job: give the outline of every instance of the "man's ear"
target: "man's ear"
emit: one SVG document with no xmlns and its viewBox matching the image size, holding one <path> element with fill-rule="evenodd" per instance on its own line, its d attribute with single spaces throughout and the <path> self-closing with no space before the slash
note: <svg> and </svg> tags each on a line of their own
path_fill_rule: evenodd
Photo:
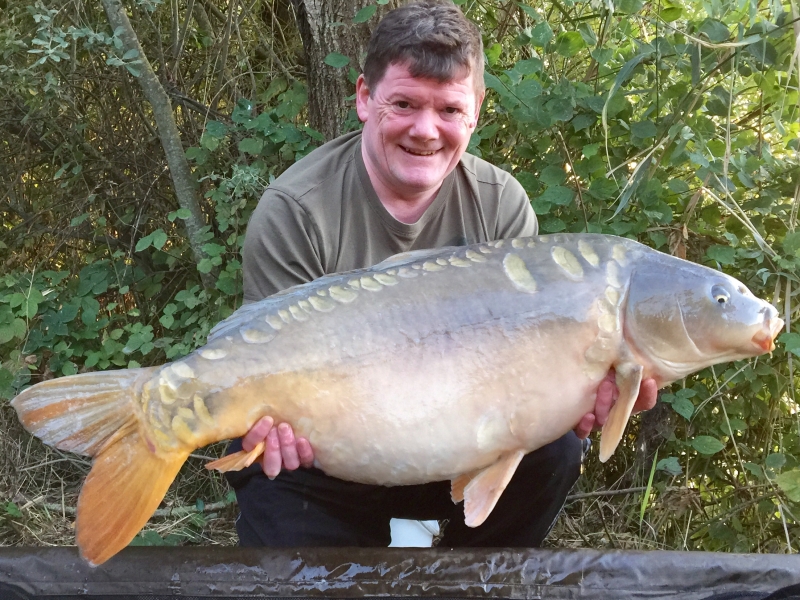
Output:
<svg viewBox="0 0 800 600">
<path fill-rule="evenodd" d="M 478 122 L 483 101 L 485 97 L 485 90 L 479 94 L 476 94 L 476 101 L 475 112 L 472 119 L 470 123 L 470 128 L 475 129 Z"/>
<path fill-rule="evenodd" d="M 367 104 L 370 97 L 370 92 L 363 74 L 358 77 L 356 84 L 356 107 L 358 116 L 361 122 L 366 122 L 368 117 L 368 108 Z"/>
</svg>

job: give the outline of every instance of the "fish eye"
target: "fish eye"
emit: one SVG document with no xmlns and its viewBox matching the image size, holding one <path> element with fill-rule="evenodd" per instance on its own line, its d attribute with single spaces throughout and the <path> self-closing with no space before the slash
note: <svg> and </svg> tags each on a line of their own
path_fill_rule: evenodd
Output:
<svg viewBox="0 0 800 600">
<path fill-rule="evenodd" d="M 730 299 L 730 293 L 721 285 L 718 284 L 713 286 L 711 290 L 711 294 L 715 302 L 721 305 L 725 305 Z"/>
</svg>

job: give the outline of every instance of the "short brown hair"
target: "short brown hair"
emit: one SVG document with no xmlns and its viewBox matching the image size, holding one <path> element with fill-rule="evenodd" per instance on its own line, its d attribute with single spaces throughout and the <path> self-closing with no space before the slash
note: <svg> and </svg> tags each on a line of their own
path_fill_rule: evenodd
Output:
<svg viewBox="0 0 800 600">
<path fill-rule="evenodd" d="M 411 3 L 388 12 L 380 22 L 372 34 L 368 47 L 363 72 L 368 88 L 372 91 L 382 79 L 390 64 L 406 64 L 412 77 L 432 78 L 442 82 L 448 82 L 465 73 L 473 75 L 476 93 L 481 94 L 485 88 L 483 78 L 483 46 L 480 33 L 476 26 L 465 17 L 459 8 L 449 1 L 425 0 Z"/>
</svg>

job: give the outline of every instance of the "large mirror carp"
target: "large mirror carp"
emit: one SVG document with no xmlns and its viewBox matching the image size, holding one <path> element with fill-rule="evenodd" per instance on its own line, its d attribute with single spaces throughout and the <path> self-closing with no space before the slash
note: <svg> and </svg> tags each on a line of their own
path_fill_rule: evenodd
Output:
<svg viewBox="0 0 800 600">
<path fill-rule="evenodd" d="M 654 377 L 660 387 L 710 365 L 769 353 L 783 324 L 774 307 L 754 296 L 742 283 L 720 272 L 664 254 L 627 239 L 594 234 L 562 234 L 403 253 L 367 269 L 327 276 L 243 307 L 213 329 L 205 346 L 178 360 L 158 367 L 88 373 L 42 382 L 23 391 L 12 402 L 24 426 L 48 445 L 95 457 L 77 503 L 77 542 L 85 559 L 99 565 L 127 545 L 152 514 L 190 452 L 206 444 L 243 435 L 262 415 L 288 422 L 312 443 L 318 468 L 335 477 L 369 484 L 400 485 L 451 479 L 453 501 L 463 500 L 467 525 L 477 526 L 488 516 L 524 454 L 561 437 L 593 409 L 597 387 L 609 370 L 614 368 L 620 395 L 601 434 L 600 459 L 606 461 L 619 443 L 643 377 Z M 256 458 L 257 451 L 223 458 L 216 466 L 222 470 L 241 468 Z"/>
</svg>

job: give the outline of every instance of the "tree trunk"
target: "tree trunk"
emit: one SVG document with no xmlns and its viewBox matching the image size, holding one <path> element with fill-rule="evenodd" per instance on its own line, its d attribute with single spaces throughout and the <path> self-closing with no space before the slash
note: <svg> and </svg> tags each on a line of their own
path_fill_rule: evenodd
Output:
<svg viewBox="0 0 800 600">
<path fill-rule="evenodd" d="M 120 38 L 123 43 L 123 51 L 127 52 L 134 49 L 138 52 L 140 75 L 136 78 L 147 100 L 151 104 L 160 140 L 165 153 L 179 206 L 190 211 L 190 216 L 184 220 L 189 241 L 195 260 L 198 264 L 206 255 L 202 248 L 201 233 L 206 224 L 196 195 L 195 182 L 186 158 L 169 97 L 160 82 L 146 56 L 124 8 L 119 0 L 101 0 L 112 30 L 116 31 L 121 28 Z M 212 274 L 201 274 L 202 282 L 207 289 L 213 287 L 214 283 Z"/>
<path fill-rule="evenodd" d="M 309 93 L 309 120 L 312 127 L 322 133 L 326 140 L 333 139 L 342 133 L 342 126 L 349 109 L 353 106 L 353 102 L 345 99 L 354 94 L 354 85 L 348 78 L 349 67 L 353 68 L 360 72 L 371 32 L 383 14 L 397 4 L 396 0 L 379 7 L 377 13 L 365 23 L 353 23 L 353 19 L 359 10 L 373 3 L 368 0 L 292 0 L 305 53 L 306 75 Z M 324 63 L 325 56 L 333 52 L 347 56 L 350 60 L 348 67 L 336 68 Z"/>
</svg>

